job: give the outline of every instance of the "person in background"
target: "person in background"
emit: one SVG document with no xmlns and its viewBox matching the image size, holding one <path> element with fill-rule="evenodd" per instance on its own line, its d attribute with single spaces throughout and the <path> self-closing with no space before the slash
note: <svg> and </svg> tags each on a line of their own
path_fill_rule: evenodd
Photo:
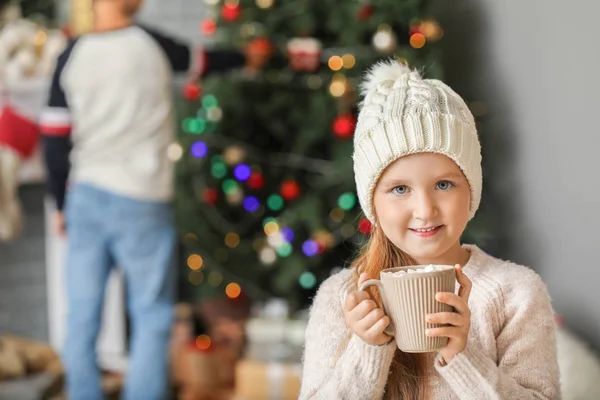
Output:
<svg viewBox="0 0 600 400">
<path fill-rule="evenodd" d="M 126 281 L 127 301 L 132 327 L 128 373 L 122 398 L 132 400 L 162 399 L 168 394 L 168 344 L 174 309 L 176 272 L 172 264 L 175 235 L 171 202 L 174 183 L 172 162 L 167 158 L 167 147 L 176 139 L 172 87 L 173 73 L 187 71 L 194 77 L 244 66 L 247 60 L 243 54 L 230 51 L 194 50 L 152 30 L 134 23 L 134 17 L 141 6 L 142 0 L 94 0 L 92 4 L 95 21 L 93 31 L 71 41 L 58 60 L 51 87 L 48 105 L 40 118 L 49 190 L 56 203 L 55 231 L 69 236 L 66 273 L 66 284 L 69 309 L 63 359 L 67 374 L 66 381 L 68 398 L 72 400 L 95 400 L 103 398 L 95 351 L 107 278 L 114 265 L 122 268 Z"/>
</svg>

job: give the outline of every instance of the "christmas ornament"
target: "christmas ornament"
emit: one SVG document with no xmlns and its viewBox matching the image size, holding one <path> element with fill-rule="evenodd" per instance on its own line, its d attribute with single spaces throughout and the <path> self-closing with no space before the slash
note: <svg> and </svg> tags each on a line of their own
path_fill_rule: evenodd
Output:
<svg viewBox="0 0 600 400">
<path fill-rule="evenodd" d="M 218 199 L 218 193 L 216 189 L 212 188 L 205 188 L 203 192 L 202 197 L 204 202 L 209 205 L 214 206 L 216 203 Z"/>
<path fill-rule="evenodd" d="M 320 254 L 324 253 L 327 247 L 326 246 L 323 242 L 318 241 L 314 241 L 316 242 L 318 246 L 318 250 L 317 253 Z"/>
<path fill-rule="evenodd" d="M 253 172 L 247 182 L 247 184 L 250 189 L 257 190 L 261 189 L 264 185 L 264 178 L 261 174 L 257 172 Z"/>
<path fill-rule="evenodd" d="M 201 88 L 199 84 L 195 82 L 189 82 L 184 86 L 183 91 L 183 97 L 189 101 L 194 101 L 198 100 L 201 96 L 202 92 Z"/>
<path fill-rule="evenodd" d="M 390 53 L 394 51 L 397 46 L 397 40 L 396 36 L 390 26 L 385 25 L 381 25 L 375 34 L 372 41 L 375 48 L 379 51 L 385 53 Z"/>
<path fill-rule="evenodd" d="M 371 233 L 372 229 L 372 225 L 370 221 L 366 218 L 362 218 L 359 222 L 358 226 L 358 230 L 362 233 L 366 235 Z"/>
<path fill-rule="evenodd" d="M 270 41 L 266 38 L 263 37 L 254 39 L 247 45 L 245 50 L 246 56 L 246 63 L 249 68 L 256 71 L 260 71 L 272 56 L 274 48 Z"/>
<path fill-rule="evenodd" d="M 287 45 L 288 56 L 290 61 L 290 67 L 294 70 L 299 72 L 304 71 L 313 72 L 319 69 L 322 47 L 321 42 L 314 38 L 294 38 L 289 41 Z"/>
<path fill-rule="evenodd" d="M 411 36 L 415 34 L 416 33 L 422 33 L 421 26 L 421 24 L 414 24 L 416 25 L 412 25 L 409 30 L 409 36 Z"/>
<path fill-rule="evenodd" d="M 332 124 L 332 129 L 334 133 L 338 138 L 343 139 L 347 139 L 351 137 L 354 131 L 356 123 L 356 119 L 354 116 L 349 114 L 350 115 L 343 115 L 336 118 Z"/>
<path fill-rule="evenodd" d="M 359 8 L 358 19 L 361 21 L 365 21 L 369 20 L 372 16 L 374 12 L 374 8 L 373 5 L 369 4 L 364 4 Z"/>
<path fill-rule="evenodd" d="M 300 192 L 300 188 L 297 182 L 293 180 L 288 180 L 282 183 L 280 191 L 282 197 L 286 200 L 290 201 L 293 200 L 298 197 L 298 196 Z"/>
<path fill-rule="evenodd" d="M 215 20 L 209 18 L 202 21 L 201 26 L 201 30 L 204 35 L 209 36 L 213 35 L 216 31 L 217 25 L 215 21 Z"/>
<path fill-rule="evenodd" d="M 224 4 L 222 8 L 221 9 L 221 15 L 224 20 L 228 22 L 233 22 L 239 18 L 241 13 L 241 7 L 237 4 Z"/>
</svg>

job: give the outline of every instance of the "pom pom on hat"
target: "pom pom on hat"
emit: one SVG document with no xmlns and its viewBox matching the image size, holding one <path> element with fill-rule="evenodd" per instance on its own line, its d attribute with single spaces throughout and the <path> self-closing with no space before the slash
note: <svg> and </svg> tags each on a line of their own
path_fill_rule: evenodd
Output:
<svg viewBox="0 0 600 400">
<path fill-rule="evenodd" d="M 363 97 L 366 97 L 369 92 L 375 88 L 381 83 L 387 81 L 395 81 L 405 76 L 412 74 L 416 74 L 419 79 L 420 77 L 419 73 L 410 69 L 407 65 L 393 60 L 385 60 L 377 63 L 370 68 L 366 73 L 363 81 L 360 85 L 360 92 Z"/>
</svg>

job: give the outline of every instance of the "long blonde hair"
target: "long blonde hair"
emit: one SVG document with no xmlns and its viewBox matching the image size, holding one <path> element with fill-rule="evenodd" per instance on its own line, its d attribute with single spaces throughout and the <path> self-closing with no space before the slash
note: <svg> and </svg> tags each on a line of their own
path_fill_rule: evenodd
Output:
<svg viewBox="0 0 600 400">
<path fill-rule="evenodd" d="M 428 398 L 428 381 L 431 359 L 428 353 L 405 353 L 400 350 L 396 349 L 388 378 L 384 400 L 424 400 Z M 354 267 L 353 278 L 356 283 L 361 273 L 368 273 L 368 279 L 379 279 L 379 274 L 382 269 L 394 266 L 407 266 L 416 264 L 414 259 L 391 243 L 380 228 L 375 226 L 367 244 L 362 249 L 360 253 L 353 263 Z M 367 289 L 372 298 L 376 300 L 378 304 L 382 306 L 381 297 L 377 289 L 372 287 Z"/>
</svg>

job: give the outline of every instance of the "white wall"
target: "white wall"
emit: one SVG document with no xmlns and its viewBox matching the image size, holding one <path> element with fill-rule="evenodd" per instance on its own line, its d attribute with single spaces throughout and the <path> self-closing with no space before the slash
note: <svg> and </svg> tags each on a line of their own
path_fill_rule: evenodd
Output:
<svg viewBox="0 0 600 400">
<path fill-rule="evenodd" d="M 180 39 L 195 43 L 203 40 L 200 29 L 200 24 L 202 20 L 208 16 L 208 8 L 206 4 L 203 0 L 144 0 L 142 8 L 138 16 L 140 21 L 150 25 L 155 28 L 168 33 Z M 61 21 L 67 21 L 69 17 L 69 0 L 56 0 L 57 10 L 57 18 Z"/>
<path fill-rule="evenodd" d="M 200 43 L 203 39 L 200 29 L 200 25 L 203 19 L 208 15 L 206 3 L 202 0 L 144 0 L 144 4 L 139 15 L 139 20 L 152 26 L 191 43 Z"/>
<path fill-rule="evenodd" d="M 495 193 L 504 205 L 497 210 L 503 215 L 505 236 L 509 249 L 505 257 L 531 266 L 540 273 L 548 284 L 556 311 L 564 315 L 566 324 L 580 334 L 600 351 L 600 314 L 597 297 L 600 287 L 600 231 L 600 187 L 597 183 L 600 169 L 600 134 L 596 117 L 600 115 L 600 75 L 597 71 L 600 58 L 597 41 L 600 36 L 598 21 L 600 3 L 582 0 L 567 2 L 555 0 L 477 0 L 445 1 L 439 0 L 437 5 L 439 18 L 445 28 L 447 80 L 464 96 L 485 102 L 488 112 L 480 129 L 486 147 L 484 153 L 491 165 L 491 178 Z"/>
</svg>

